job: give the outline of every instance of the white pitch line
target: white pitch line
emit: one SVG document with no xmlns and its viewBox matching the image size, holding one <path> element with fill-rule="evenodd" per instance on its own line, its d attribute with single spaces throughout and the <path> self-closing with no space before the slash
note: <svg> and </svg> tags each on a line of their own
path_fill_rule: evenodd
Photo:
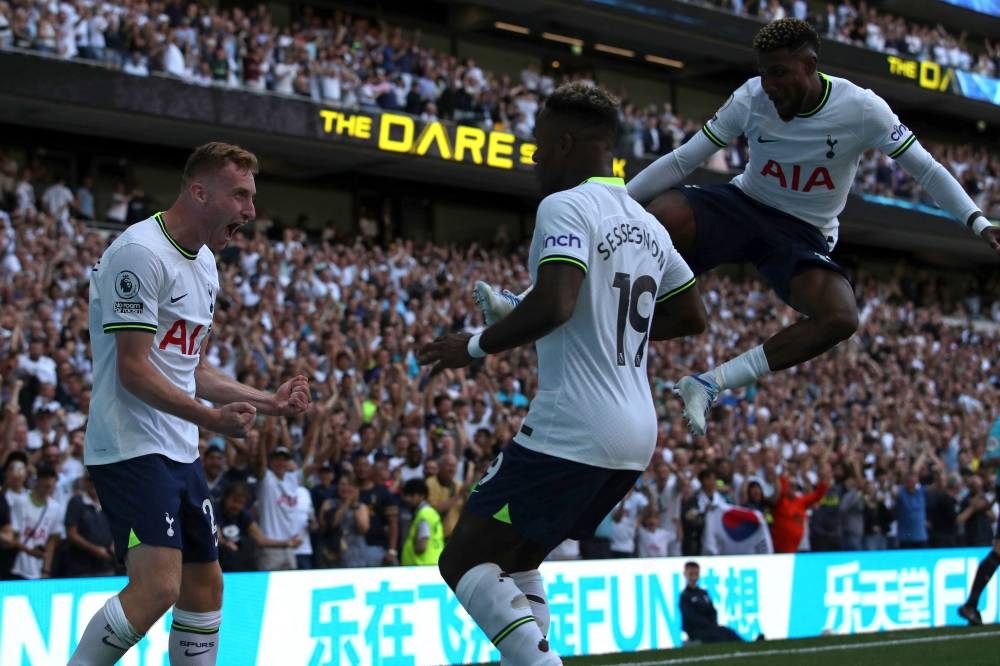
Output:
<svg viewBox="0 0 1000 666">
<path fill-rule="evenodd" d="M 739 652 L 676 658 L 656 661 L 634 663 L 630 666 L 670 666 L 676 664 L 684 664 L 756 657 L 816 653 L 835 651 L 864 649 L 900 645 L 915 644 L 956 640 L 970 640 L 1000 636 L 1000 630 L 964 634 L 958 634 L 902 639 L 864 642 L 849 644 L 797 648 Z"/>
</svg>

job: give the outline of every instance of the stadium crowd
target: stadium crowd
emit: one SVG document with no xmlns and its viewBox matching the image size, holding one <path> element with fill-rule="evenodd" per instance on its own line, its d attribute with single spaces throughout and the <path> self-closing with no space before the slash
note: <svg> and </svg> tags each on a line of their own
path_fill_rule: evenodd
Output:
<svg viewBox="0 0 1000 666">
<path fill-rule="evenodd" d="M 413 504 L 399 501 L 403 485 L 416 478 L 450 533 L 470 488 L 501 445 L 517 431 L 536 387 L 535 354 L 530 348 L 490 357 L 466 371 L 449 371 L 428 382 L 414 359 L 418 347 L 445 331 L 482 329 L 468 287 L 478 278 L 516 290 L 527 286 L 525 247 L 499 238 L 491 247 L 418 246 L 385 234 L 340 238 L 332 228 L 313 238 L 300 230 L 278 228 L 263 216 L 237 236 L 219 260 L 223 280 L 207 361 L 251 385 L 269 387 L 302 372 L 312 381 L 315 402 L 307 414 L 294 420 L 263 417 L 246 441 L 202 435 L 203 464 L 216 501 L 224 569 L 395 565 L 409 533 Z M 555 557 L 697 554 L 703 549 L 705 517 L 721 501 L 755 507 L 768 517 L 777 550 L 859 548 L 990 543 L 997 509 L 995 480 L 980 467 L 987 433 L 998 409 L 997 326 L 1000 316 L 996 277 L 959 283 L 901 264 L 890 275 L 855 266 L 852 272 L 863 323 L 854 338 L 813 362 L 720 397 L 707 438 L 689 435 L 670 391 L 673 380 L 718 363 L 730 350 L 757 344 L 796 315 L 758 281 L 714 274 L 700 280 L 711 323 L 706 335 L 651 347 L 649 363 L 660 422 L 657 452 L 636 490 L 609 516 L 593 539 L 559 548 Z M 89 272 L 109 239 L 75 217 L 81 203 L 63 181 L 34 165 L 32 197 L 21 187 L 0 206 L 0 456 L 3 492 L 0 504 L 0 576 L 103 575 L 117 570 L 109 531 L 82 463 L 82 440 L 89 410 L 91 377 L 86 298 Z"/>
<path fill-rule="evenodd" d="M 324 103 L 402 111 L 429 120 L 443 119 L 510 131 L 529 141 L 540 102 L 556 85 L 571 80 L 594 81 L 594 72 L 543 70 L 531 63 L 515 79 L 483 70 L 471 59 L 459 59 L 422 45 L 419 32 L 411 34 L 377 21 L 336 11 L 322 19 L 307 6 L 294 24 L 279 27 L 263 4 L 246 12 L 239 8 L 225 9 L 182 2 L 62 3 L 56 5 L 0 0 L 0 48 L 10 45 L 65 57 L 102 61 L 137 76 L 156 71 L 196 84 L 217 85 L 298 96 Z M 994 75 L 1000 63 L 1000 45 L 985 44 L 986 51 L 975 58 L 942 28 L 923 28 L 866 7 L 865 3 L 846 0 L 815 21 L 826 36 L 953 65 Z M 699 131 L 703 119 L 683 116 L 666 103 L 661 108 L 631 104 L 624 89 L 618 154 L 650 159 L 671 151 Z M 966 186 L 984 212 L 1000 218 L 1000 160 L 983 146 L 930 145 L 931 150 Z M 873 151 L 867 156 L 855 185 L 855 191 L 933 205 L 909 176 L 887 158 Z M 808 13 L 805 2 L 727 2 L 722 4 L 735 12 L 768 19 Z M 130 222 L 145 217 L 144 193 L 120 186 L 106 218 Z M 748 146 L 741 139 L 714 156 L 707 167 L 717 171 L 741 171 L 747 162 Z M 0 188 L 21 174 L 0 174 Z"/>
<path fill-rule="evenodd" d="M 838 3 L 827 3 L 823 11 L 811 12 L 809 4 L 804 0 L 686 0 L 700 4 L 720 7 L 738 15 L 768 21 L 789 17 L 811 22 L 822 36 L 839 42 L 923 61 L 932 61 L 944 66 L 950 66 L 994 78 L 1000 77 L 1000 44 L 984 39 L 981 46 L 970 43 L 969 36 L 964 32 L 956 36 L 941 25 L 930 26 L 878 10 L 863 0 L 842 0 Z"/>
<path fill-rule="evenodd" d="M 186 3 L 182 0 L 94 3 L 84 0 L 45 3 L 34 0 L 6 0 L 0 3 L 0 48 L 18 47 L 69 59 L 78 58 L 104 62 L 140 77 L 156 70 L 200 85 L 221 85 L 310 97 L 330 103 L 404 109 L 413 114 L 502 123 L 511 128 L 530 122 L 539 95 L 544 96 L 557 84 L 555 73 L 526 69 L 518 82 L 480 69 L 473 60 L 460 60 L 421 45 L 420 32 L 408 36 L 401 28 L 338 11 L 322 18 L 308 5 L 291 25 L 278 25 L 263 4 L 249 10 Z M 940 25 L 928 26 L 869 7 L 864 0 L 843 0 L 811 14 L 806 0 L 693 0 L 766 22 L 790 16 L 813 22 L 821 35 L 839 42 L 954 67 L 995 78 L 1000 76 L 1000 45 L 987 40 L 973 46 L 966 33 L 956 36 Z"/>
</svg>

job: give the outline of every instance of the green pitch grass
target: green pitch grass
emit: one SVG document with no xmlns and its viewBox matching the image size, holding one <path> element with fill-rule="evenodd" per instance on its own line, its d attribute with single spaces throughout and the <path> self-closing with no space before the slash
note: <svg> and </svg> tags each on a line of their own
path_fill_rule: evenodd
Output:
<svg viewBox="0 0 1000 666">
<path fill-rule="evenodd" d="M 975 628 L 943 628 L 858 635 L 734 644 L 693 646 L 667 650 L 566 658 L 565 666 L 670 666 L 728 664 L 744 666 L 997 666 L 1000 662 L 1000 626 L 987 626 Z"/>
<path fill-rule="evenodd" d="M 746 666 L 995 666 L 1000 665 L 1000 627 L 989 626 L 976 628 L 943 628 L 846 636 L 736 644 L 693 646 L 669 650 L 571 658 L 565 660 L 566 666 L 603 666 L 607 665 L 664 666 L 727 664 L 731 663 Z"/>
</svg>

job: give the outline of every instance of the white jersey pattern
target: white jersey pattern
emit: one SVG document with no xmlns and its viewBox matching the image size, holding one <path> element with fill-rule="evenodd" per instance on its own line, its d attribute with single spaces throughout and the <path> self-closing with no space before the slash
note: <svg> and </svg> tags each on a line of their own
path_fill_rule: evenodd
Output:
<svg viewBox="0 0 1000 666">
<path fill-rule="evenodd" d="M 734 92 L 702 131 L 719 148 L 744 133 L 749 143 L 749 161 L 744 172 L 733 178 L 732 183 L 753 199 L 819 227 L 832 250 L 838 237 L 838 216 L 843 210 L 857 171 L 862 153 L 875 147 L 895 160 L 912 146 L 916 137 L 898 118 L 885 101 L 869 89 L 864 89 L 845 79 L 821 74 L 824 89 L 817 107 L 786 122 L 781 119 L 762 87 L 760 77 L 750 79 Z"/>
<path fill-rule="evenodd" d="M 172 383 L 190 396 L 195 397 L 195 371 L 199 362 L 202 344 L 211 328 L 219 279 L 213 252 L 204 245 L 197 253 L 181 247 L 168 233 L 159 213 L 130 227 L 109 246 L 92 272 L 90 288 L 89 327 L 93 351 L 94 380 L 92 406 L 86 434 L 84 450 L 86 465 L 113 463 L 148 454 L 160 454 L 179 462 L 192 462 L 198 458 L 198 428 L 191 422 L 158 410 L 139 399 L 122 386 L 118 376 L 116 332 L 130 330 L 148 331 L 154 335 L 149 355 L 150 363 Z"/>
<path fill-rule="evenodd" d="M 646 368 L 648 339 L 655 302 L 662 302 L 695 284 L 692 271 L 680 256 L 663 226 L 627 194 L 622 178 L 592 178 L 577 187 L 547 196 L 540 204 L 528 261 L 532 279 L 536 284 L 539 266 L 551 262 L 568 262 L 581 268 L 586 273 L 571 320 L 537 341 L 539 385 L 522 428 L 513 438 L 519 445 L 538 452 L 602 468 L 644 470 L 656 445 L 656 419 Z"/>
</svg>

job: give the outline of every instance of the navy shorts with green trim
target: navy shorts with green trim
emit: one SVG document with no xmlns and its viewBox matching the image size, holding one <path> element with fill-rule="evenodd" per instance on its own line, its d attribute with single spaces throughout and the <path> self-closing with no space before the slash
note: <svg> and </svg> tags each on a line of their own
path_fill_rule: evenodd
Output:
<svg viewBox="0 0 1000 666">
<path fill-rule="evenodd" d="M 508 523 L 524 537 L 551 549 L 566 539 L 579 539 L 592 536 L 596 528 L 635 483 L 641 472 L 632 470 L 616 470 L 597 467 L 533 451 L 511 441 L 501 451 L 471 493 L 463 510 Z"/>
<path fill-rule="evenodd" d="M 200 459 L 190 463 L 181 463 L 156 453 L 114 463 L 87 466 L 94 483 L 103 509 L 109 520 L 118 559 L 124 563 L 128 548 L 140 544 L 176 548 L 182 550 L 184 562 L 211 562 L 219 559 L 214 511 Z"/>
<path fill-rule="evenodd" d="M 823 268 L 847 276 L 843 268 L 831 258 L 827 240 L 816 227 L 789 214 L 756 201 L 741 191 L 737 186 L 728 183 L 715 185 L 678 187 L 692 209 L 695 225 L 695 246 L 685 257 L 696 277 L 722 264 L 752 263 L 784 302 L 790 304 L 790 281 L 798 274 L 810 268 Z"/>
</svg>

